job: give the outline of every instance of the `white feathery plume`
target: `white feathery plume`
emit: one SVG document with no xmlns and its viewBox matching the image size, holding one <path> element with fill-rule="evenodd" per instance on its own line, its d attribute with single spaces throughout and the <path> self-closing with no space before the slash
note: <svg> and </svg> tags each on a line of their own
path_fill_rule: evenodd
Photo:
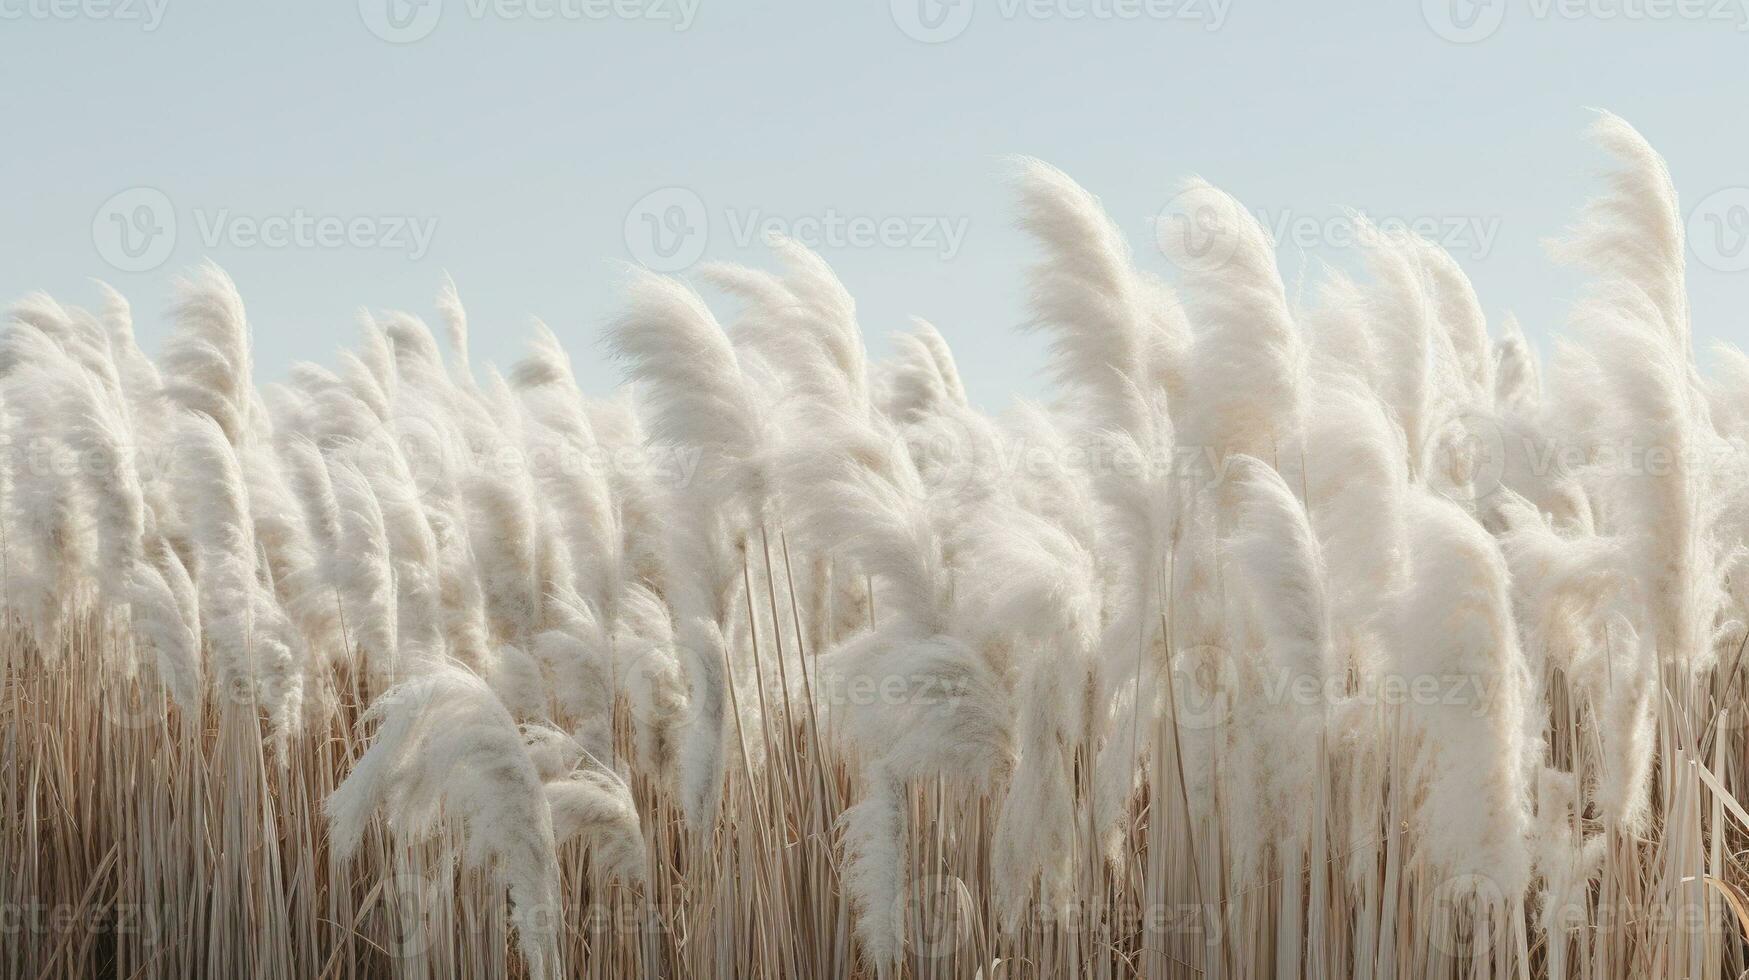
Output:
<svg viewBox="0 0 1749 980">
<path fill-rule="evenodd" d="M 1406 501 L 1409 490 L 1404 437 L 1375 395 L 1350 381 L 1322 385 L 1316 393 L 1304 449 L 1304 491 L 1326 571 L 1325 590 L 1330 612 L 1333 670 L 1349 673 L 1361 695 L 1380 691 L 1389 678 L 1391 596 L 1398 595 L 1408 582 L 1410 553 Z M 1381 716 L 1376 697 L 1352 697 L 1331 704 L 1329 751 L 1343 818 L 1348 822 L 1344 840 L 1365 841 L 1380 832 L 1382 795 L 1377 790 L 1386 776 L 1389 720 Z M 1349 872 L 1358 883 L 1372 859 L 1367 847 L 1352 848 Z"/>
<path fill-rule="evenodd" d="M 467 506 L 469 536 L 492 629 L 501 641 L 522 642 L 539 630 L 542 620 L 542 594 L 538 577 L 537 552 L 540 545 L 534 500 L 520 474 L 499 475 L 477 469 L 466 476 L 463 488 Z"/>
<path fill-rule="evenodd" d="M 1029 269 L 1030 328 L 1050 332 L 1051 372 L 1057 383 L 1081 403 L 1094 430 L 1132 430 L 1141 424 L 1137 405 L 1125 389 L 1125 382 L 1144 386 L 1150 379 L 1151 331 L 1154 324 L 1145 304 L 1156 297 L 1141 285 L 1127 242 L 1096 199 L 1061 171 L 1041 161 L 1022 158 L 1017 179 L 1021 202 L 1021 226 L 1045 248 L 1046 258 Z"/>
<path fill-rule="evenodd" d="M 687 707 L 684 684 L 680 671 L 670 613 L 658 595 L 643 585 L 632 585 L 621 600 L 621 615 L 612 641 L 633 720 L 634 747 L 638 762 L 647 770 L 665 780 L 672 780 L 680 736 L 678 731 Z"/>
<path fill-rule="evenodd" d="M 421 489 L 392 442 L 381 440 L 340 447 L 337 459 L 351 464 L 363 476 L 382 516 L 394 590 L 394 628 L 399 660 L 403 664 L 441 655 L 445 650 L 438 541 L 422 504 Z M 361 499 L 350 505 L 362 519 L 375 517 L 368 502 Z M 365 488 L 350 486 L 347 490 L 362 493 Z"/>
<path fill-rule="evenodd" d="M 167 416 L 162 390 L 162 379 L 157 366 L 139 347 L 134 334 L 131 306 L 121 294 L 106 283 L 99 281 L 97 285 L 104 299 L 100 317 L 108 332 L 109 346 L 122 387 L 126 393 L 128 408 L 136 433 L 161 433 Z"/>
<path fill-rule="evenodd" d="M 1374 280 L 1366 288 L 1368 320 L 1382 369 L 1377 390 L 1405 435 L 1410 477 L 1425 482 L 1448 405 L 1441 400 L 1444 393 L 1438 380 L 1444 337 L 1438 330 L 1435 310 L 1421 262 L 1421 251 L 1408 236 L 1386 234 L 1375 229 L 1369 235 L 1376 243 L 1366 251 L 1367 267 Z"/>
<path fill-rule="evenodd" d="M 513 368 L 511 380 L 519 389 L 528 418 L 524 434 L 530 458 L 536 462 L 531 475 L 536 489 L 552 509 L 577 579 L 573 586 L 609 623 L 615 618 L 617 599 L 626 582 L 625 541 L 612 485 L 602 471 L 604 462 L 564 353 L 550 333 L 539 326 L 531 354 Z"/>
<path fill-rule="evenodd" d="M 1156 656 L 1144 656 L 1126 677 L 1120 670 L 1113 686 L 1106 740 L 1097 757 L 1093 798 L 1093 823 L 1105 859 L 1114 866 L 1124 859 L 1124 820 L 1132 799 L 1147 782 L 1146 764 L 1151 752 L 1152 731 L 1162 703 Z M 1137 659 L 1134 654 L 1139 634 L 1154 639 L 1159 634 L 1157 622 L 1138 623 L 1134 612 L 1115 618 L 1103 642 L 1113 663 Z"/>
<path fill-rule="evenodd" d="M 292 366 L 289 382 L 276 408 L 275 421 L 288 438 L 303 438 L 329 450 L 342 443 L 364 441 L 381 435 L 388 409 L 386 400 L 378 407 L 360 397 L 355 386 L 325 367 L 300 362 Z M 383 395 L 369 379 L 364 389 L 374 397 Z M 371 378 L 355 361 L 354 373 L 365 379 Z"/>
<path fill-rule="evenodd" d="M 1187 389 L 1186 375 L 1189 363 L 1189 351 L 1193 341 L 1193 332 L 1187 311 L 1177 292 L 1164 279 L 1150 272 L 1139 272 L 1138 280 L 1143 296 L 1143 304 L 1149 315 L 1150 328 L 1144 339 L 1145 345 L 1144 363 L 1148 366 L 1147 386 L 1150 390 L 1163 393 L 1174 404 L 1181 403 Z"/>
<path fill-rule="evenodd" d="M 871 402 L 867 362 L 853 300 L 825 260 L 795 239 L 775 235 L 768 243 L 786 267 L 782 277 L 727 263 L 710 263 L 702 269 L 702 277 L 750 304 L 734 330 L 738 346 L 746 347 L 789 379 L 800 396 L 843 411 L 865 412 Z"/>
<path fill-rule="evenodd" d="M 1442 331 L 1443 341 L 1440 348 L 1452 352 L 1461 386 L 1468 394 L 1468 403 L 1474 406 L 1487 406 L 1493 403 L 1495 388 L 1493 347 L 1488 334 L 1486 319 L 1471 281 L 1453 257 L 1444 248 L 1418 238 L 1419 258 L 1426 275 L 1435 318 Z"/>
<path fill-rule="evenodd" d="M 1081 694 L 1078 690 L 1061 691 L 1047 652 L 1038 656 L 1025 667 L 1015 699 L 1019 714 L 1020 754 L 998 811 L 991 848 L 993 901 L 1010 929 L 1017 923 L 1031 899 L 1033 884 L 1037 882 L 1040 904 L 1056 913 L 1071 900 L 1076 832 L 1067 739 L 1074 733 L 1063 731 L 1065 695 Z"/>
<path fill-rule="evenodd" d="M 1536 782 L 1535 868 L 1542 887 L 1532 907 L 1539 909 L 1542 926 L 1556 943 L 1564 941 L 1565 935 L 1587 920 L 1585 909 L 1592 880 L 1601 870 L 1606 841 L 1601 835 L 1585 838 L 1582 827 L 1583 805 L 1574 774 L 1544 766 L 1539 769 Z"/>
<path fill-rule="evenodd" d="M 302 512 L 312 548 L 329 563 L 342 545 L 343 538 L 335 490 L 328 466 L 315 442 L 300 434 L 285 436 L 280 450 L 289 496 L 295 500 Z"/>
<path fill-rule="evenodd" d="M 65 426 L 67 442 L 79 460 L 80 491 L 91 508 L 95 533 L 97 581 L 112 603 L 127 606 L 135 633 L 153 650 L 158 676 L 176 703 L 189 710 L 199 707 L 200 661 L 198 623 L 177 597 L 181 566 L 149 529 L 150 517 L 137 465 L 137 449 L 118 393 L 105 393 L 99 380 L 72 368 L 60 374 L 58 391 L 53 377 L 43 376 L 43 388 L 35 396 L 51 401 Z M 28 364 L 7 381 L 20 381 L 47 366 Z"/>
<path fill-rule="evenodd" d="M 390 416 L 390 406 L 398 394 L 400 386 L 391 343 L 372 317 L 361 315 L 360 324 L 362 341 L 357 352 L 347 351 L 340 354 L 341 368 L 337 373 L 354 397 L 367 405 L 377 420 L 386 421 Z"/>
<path fill-rule="evenodd" d="M 902 898 L 908 876 L 902 848 L 906 835 L 906 795 L 903 783 L 877 767 L 865 776 L 863 798 L 841 814 L 845 860 L 842 882 L 854 909 L 856 934 L 881 979 L 896 975 L 903 952 Z"/>
<path fill-rule="evenodd" d="M 468 324 L 466 312 L 453 279 L 446 272 L 435 301 L 439 316 L 444 325 L 448 346 L 453 359 L 450 369 L 451 378 L 459 387 L 470 388 L 475 384 L 470 361 Z"/>
<path fill-rule="evenodd" d="M 608 400 L 587 402 L 585 408 L 589 428 L 602 459 L 612 462 L 597 472 L 607 481 L 610 499 L 617 505 L 620 533 L 623 544 L 623 578 L 660 590 L 663 579 L 664 528 L 667 518 L 661 507 L 670 492 L 691 482 L 701 450 L 674 445 L 660 446 L 651 444 L 635 411 L 629 393 Z"/>
<path fill-rule="evenodd" d="M 1116 566 L 1110 612 L 1099 643 L 1107 690 L 1095 696 L 1095 712 L 1110 704 L 1109 735 L 1096 760 L 1095 827 L 1111 855 L 1119 843 L 1119 824 L 1125 807 L 1140 785 L 1141 768 L 1152 739 L 1147 733 L 1161 703 L 1156 685 L 1167 654 L 1165 639 L 1167 571 L 1183 499 L 1174 458 L 1175 436 L 1170 415 L 1157 407 L 1139 432 L 1105 433 L 1095 445 L 1106 465 L 1093 482 L 1099 501 L 1101 553 L 1107 566 Z"/>
<path fill-rule="evenodd" d="M 967 407 L 966 395 L 950 350 L 936 328 L 925 320 L 914 318 L 912 331 L 894 334 L 895 357 L 889 367 L 887 396 L 883 403 L 883 412 L 900 425 L 913 424 L 952 408 L 963 409 Z"/>
<path fill-rule="evenodd" d="M 636 806 L 628 786 L 613 774 L 597 770 L 583 770 L 563 779 L 546 783 L 544 790 L 552 816 L 556 843 L 561 845 L 573 840 L 582 841 L 590 850 L 593 865 L 606 877 L 637 883 L 645 882 L 647 858 Z"/>
<path fill-rule="evenodd" d="M 1591 419 L 1591 431 L 1616 454 L 1594 461 L 1610 511 L 1608 528 L 1627 537 L 1624 560 L 1648 610 L 1649 639 L 1665 662 L 1685 662 L 1698 671 L 1715 660 L 1713 628 L 1722 600 L 1719 559 L 1710 529 L 1716 505 L 1711 484 L 1720 450 L 1700 391 L 1692 384 L 1687 352 L 1671 345 L 1658 329 L 1657 314 L 1639 293 L 1607 288 L 1604 293 L 1583 302 L 1576 316 L 1609 398 L 1602 411 Z"/>
<path fill-rule="evenodd" d="M 258 577 L 258 552 L 249 506 L 249 495 L 236 453 L 221 425 L 209 415 L 185 412 L 176 426 L 174 440 L 177 451 L 177 488 L 182 499 L 201 502 L 189 510 L 201 623 L 212 650 L 213 677 L 222 698 L 233 704 L 256 706 L 268 714 L 282 749 L 297 722 L 302 703 L 303 665 L 291 642 L 291 632 L 273 595 Z"/>
<path fill-rule="evenodd" d="M 1540 364 L 1516 317 L 1509 314 L 1502 319 L 1500 340 L 1496 343 L 1494 357 L 1495 400 L 1502 410 L 1525 414 L 1533 413 L 1542 401 L 1542 385 Z"/>
<path fill-rule="evenodd" d="M 1372 325 L 1368 292 L 1347 273 L 1337 269 L 1328 269 L 1317 284 L 1314 301 L 1299 314 L 1306 333 L 1314 373 L 1359 382 L 1374 391 L 1382 390 L 1385 370 L 1379 361 L 1378 346 Z"/>
<path fill-rule="evenodd" d="M 78 391 L 88 383 L 88 375 L 47 333 L 23 320 L 15 320 L 4 336 L 5 362 L 0 404 L 4 404 L 7 444 L 18 465 L 9 468 L 5 499 L 8 539 L 6 602 L 25 622 L 37 640 L 39 654 L 51 663 L 60 657 L 63 614 L 81 601 L 80 591 L 95 571 L 88 522 L 79 505 L 82 496 L 64 463 L 71 451 L 61 410 L 68 391 Z"/>
<path fill-rule="evenodd" d="M 440 348 L 429 328 L 420 318 L 401 311 L 391 311 L 372 321 L 380 328 L 391 352 L 395 374 L 403 382 L 428 393 L 451 393 L 453 389 L 444 366 Z"/>
<path fill-rule="evenodd" d="M 34 359 L 16 366 L 7 378 L 11 404 L 33 402 L 32 415 L 40 413 L 44 434 L 55 430 L 78 461 L 73 471 L 78 477 L 76 504 L 89 512 L 95 545 L 92 571 L 100 585 L 119 601 L 121 585 L 141 560 L 146 519 L 146 506 L 136 465 L 136 449 L 123 406 L 103 389 L 100 381 L 79 367 L 69 356 L 49 361 Z M 69 480 L 68 490 L 76 490 Z"/>
<path fill-rule="evenodd" d="M 1089 544 L 1047 518 L 1010 505 L 979 516 L 967 539 L 969 568 L 1002 568 L 1002 577 L 972 577 L 960 598 L 960 629 L 989 660 L 993 650 L 1008 650 L 1011 662 L 997 665 L 1016 678 L 1020 757 L 997 818 L 992 855 L 997 903 L 1011 923 L 1021 914 L 1035 878 L 1046 906 L 1056 907 L 1069 898 L 1075 826 L 1070 758 L 1078 741 L 1092 746 L 1095 703 L 1102 683 L 1093 654 L 1100 613 L 1094 561 Z"/>
<path fill-rule="evenodd" d="M 378 681 L 399 679 L 401 656 L 393 552 L 385 513 L 364 472 L 354 460 L 338 459 L 330 467 L 338 535 L 334 548 L 326 554 L 332 565 L 331 577 L 343 600 L 350 640 L 364 652 L 367 668 Z"/>
<path fill-rule="evenodd" d="M 1413 582 L 1399 610 L 1396 635 L 1397 669 L 1411 691 L 1435 678 L 1445 692 L 1454 679 L 1468 687 L 1466 698 L 1417 699 L 1405 709 L 1404 723 L 1417 737 L 1418 752 L 1409 764 L 1407 798 L 1416 801 L 1411 820 L 1415 852 L 1434 876 L 1433 884 L 1464 895 L 1490 881 L 1501 895 L 1522 894 L 1529 881 L 1530 775 L 1541 750 L 1532 723 L 1533 684 L 1518 647 L 1505 560 L 1489 535 L 1454 503 L 1422 491 L 1409 497 L 1408 513 L 1414 559 Z"/>
<path fill-rule="evenodd" d="M 718 623 L 698 616 L 680 620 L 678 632 L 680 661 L 689 685 L 690 724 L 683 736 L 676 761 L 681 804 L 689 822 L 696 827 L 709 827 L 714 820 L 721 800 L 725 745 L 728 734 L 729 705 L 727 682 L 729 643 Z"/>
<path fill-rule="evenodd" d="M 122 386 L 117 367 L 111 355 L 107 329 L 94 317 L 78 307 L 65 307 L 46 294 L 34 293 L 17 302 L 8 312 L 13 322 L 39 331 L 50 340 L 103 390 L 105 397 L 122 402 Z M 16 354 L 9 341 L 0 351 L 0 373 L 9 372 L 16 363 Z"/>
<path fill-rule="evenodd" d="M 1094 475 L 1103 473 L 1102 462 L 1086 458 L 1085 451 L 1063 421 L 1035 403 L 1020 401 L 1011 412 L 1009 437 L 1025 455 L 1024 462 L 1005 482 L 1009 495 L 1020 507 L 1050 523 L 1090 553 L 1099 549 L 1099 515 L 1096 504 Z"/>
<path fill-rule="evenodd" d="M 1149 605 L 1135 612 L 1151 636 L 1157 628 L 1149 622 L 1159 615 L 1164 597 L 1160 579 L 1175 533 L 1184 484 L 1175 459 L 1176 434 L 1170 414 L 1158 406 L 1137 431 L 1104 433 L 1094 445 L 1106 465 L 1094 478 L 1094 489 L 1103 508 L 1100 541 L 1129 558 L 1131 583 L 1138 601 Z"/>
<path fill-rule="evenodd" d="M 795 440 L 784 452 L 781 467 L 792 528 L 821 552 L 851 558 L 864 573 L 876 577 L 882 585 L 881 601 L 921 632 L 934 634 L 948 628 L 952 599 L 952 581 L 941 535 L 936 530 L 923 481 L 897 434 L 886 426 L 842 415 L 827 414 L 799 427 Z"/>
<path fill-rule="evenodd" d="M 1577 226 L 1551 246 L 1556 256 L 1603 279 L 1627 284 L 1653 307 L 1662 340 L 1686 357 L 1691 347 L 1685 259 L 1686 231 L 1673 180 L 1664 160 L 1629 123 L 1612 113 L 1601 112 L 1589 131 L 1593 140 L 1620 163 L 1620 168 L 1607 174 L 1607 192 L 1587 203 Z"/>
<path fill-rule="evenodd" d="M 825 697 L 838 698 L 841 693 L 865 689 L 871 684 L 882 691 L 881 704 L 868 704 L 853 696 L 830 703 L 836 723 L 842 723 L 844 736 L 868 758 L 879 759 L 884 770 L 895 779 L 905 780 L 946 775 L 977 788 L 997 785 L 1014 766 L 1013 707 L 1001 679 L 979 652 L 950 635 L 920 636 L 902 627 L 881 627 L 821 660 L 819 685 Z"/>
<path fill-rule="evenodd" d="M 882 693 L 881 704 L 851 703 L 830 706 L 850 741 L 869 762 L 862 781 L 863 799 L 840 816 L 845 830 L 845 885 L 856 911 L 856 933 L 883 976 L 894 966 L 902 944 L 903 928 L 896 905 L 907 873 L 901 859 L 905 848 L 904 785 L 910 780 L 947 776 L 977 791 L 998 785 L 1015 771 L 1011 702 L 998 677 L 978 653 L 954 638 L 906 636 L 903 626 L 881 629 L 821 662 L 818 675 L 824 692 L 855 691 L 871 684 Z"/>
<path fill-rule="evenodd" d="M 552 330 L 543 322 L 537 319 L 532 322 L 532 336 L 528 343 L 529 352 L 512 367 L 508 380 L 515 389 L 526 389 L 556 386 L 575 392 L 577 387 L 568 355 Z"/>
<path fill-rule="evenodd" d="M 1361 638 L 1377 627 L 1388 597 L 1402 586 L 1409 569 L 1405 498 L 1408 491 L 1404 436 L 1372 393 L 1346 386 L 1329 384 L 1318 391 L 1305 443 L 1305 492 L 1321 551 L 1326 557 L 1327 589 L 1334 629 L 1354 668 L 1366 675 L 1379 669 L 1379 662 L 1357 647 L 1366 642 Z"/>
<path fill-rule="evenodd" d="M 1289 309 L 1272 242 L 1262 224 L 1230 196 L 1199 179 L 1191 179 L 1176 198 L 1211 238 L 1207 252 L 1197 252 L 1198 244 L 1173 233 L 1161 233 L 1159 242 L 1182 271 L 1195 337 L 1189 353 L 1189 403 L 1179 426 L 1181 444 L 1201 447 L 1220 459 L 1242 452 L 1274 463 L 1281 448 L 1296 436 L 1301 419 L 1307 354 Z"/>
<path fill-rule="evenodd" d="M 1622 571 L 1619 561 L 1620 541 L 1595 535 L 1563 536 L 1554 530 L 1533 502 L 1510 490 L 1502 490 L 1496 511 L 1502 525 L 1495 533 L 1512 575 L 1516 618 L 1520 636 L 1534 671 L 1557 667 L 1570 676 L 1591 672 L 1588 663 L 1604 654 L 1601 632 L 1607 616 L 1621 603 Z"/>
<path fill-rule="evenodd" d="M 519 647 L 511 644 L 503 644 L 497 648 L 488 665 L 486 681 L 496 698 L 512 716 L 520 720 L 541 719 L 551 716 L 548 706 L 548 686 L 537 659 Z"/>
<path fill-rule="evenodd" d="M 635 270 L 627 287 L 627 310 L 612 328 L 611 345 L 617 355 L 627 361 L 649 413 L 650 434 L 658 441 L 704 450 L 710 473 L 728 472 L 732 489 L 740 490 L 756 505 L 769 495 L 769 413 L 760 386 L 748 379 L 740 356 L 699 296 L 681 282 Z"/>
<path fill-rule="evenodd" d="M 190 712 L 198 709 L 201 696 L 201 634 L 193 582 L 173 550 L 160 537 L 147 546 L 151 561 L 134 565 L 125 591 L 134 629 L 155 652 L 158 675 L 177 704 Z"/>
<path fill-rule="evenodd" d="M 1333 660 L 1325 569 L 1319 545 L 1300 502 L 1275 470 L 1251 456 L 1235 457 L 1225 490 L 1232 496 L 1233 527 L 1222 545 L 1233 573 L 1230 587 L 1236 597 L 1234 718 L 1228 729 L 1234 744 L 1226 765 L 1226 790 L 1237 812 L 1251 815 L 1236 824 L 1231 856 L 1241 881 L 1251 880 L 1263 867 L 1264 848 L 1271 843 L 1296 850 L 1314 833 L 1306 801 L 1316 798 L 1321 746 L 1327 718 L 1326 681 L 1338 672 Z"/>
<path fill-rule="evenodd" d="M 1659 694 L 1656 657 L 1642 649 L 1640 636 L 1624 615 L 1616 614 L 1606 622 L 1604 662 L 1580 681 L 1590 687 L 1601 740 L 1597 760 L 1598 777 L 1595 792 L 1600 810 L 1627 833 L 1643 833 L 1648 823 L 1652 771 L 1657 752 L 1656 700 Z"/>
<path fill-rule="evenodd" d="M 557 629 L 544 631 L 533 638 L 530 653 L 552 678 L 554 695 L 582 745 L 594 757 L 605 760 L 612 756 L 612 725 L 615 694 L 615 676 L 607 634 L 591 620 L 589 636 L 579 636 L 575 632 Z"/>
<path fill-rule="evenodd" d="M 585 757 L 585 749 L 570 734 L 546 724 L 528 722 L 519 725 L 524 747 L 542 783 L 564 778 L 574 772 Z"/>
<path fill-rule="evenodd" d="M 177 296 L 173 311 L 178 326 L 165 345 L 161 360 L 166 396 L 174 407 L 207 415 L 219 425 L 230 445 L 241 446 L 254 426 L 251 341 L 242 301 L 232 280 L 221 269 L 210 262 L 199 266 L 191 278 L 176 280 Z"/>
<path fill-rule="evenodd" d="M 386 692 L 366 711 L 365 720 L 381 722 L 370 748 L 325 804 L 335 855 L 345 861 L 358 851 L 368 820 L 380 811 L 391 833 L 418 841 L 447 828 L 459 836 L 469 865 L 491 869 L 510 891 L 512 921 L 531 977 L 547 980 L 564 975 L 556 938 L 560 894 L 553 820 L 543 787 L 514 721 L 484 681 L 457 665 L 434 664 L 429 671 Z"/>
<path fill-rule="evenodd" d="M 248 488 L 255 537 L 267 583 L 283 609 L 309 643 L 329 649 L 341 646 L 337 608 L 320 568 L 321 558 L 314 552 L 303 511 L 294 500 L 270 433 L 263 427 L 257 427 L 255 434 L 237 453 Z M 265 406 L 253 415 L 258 419 L 267 419 Z"/>
</svg>

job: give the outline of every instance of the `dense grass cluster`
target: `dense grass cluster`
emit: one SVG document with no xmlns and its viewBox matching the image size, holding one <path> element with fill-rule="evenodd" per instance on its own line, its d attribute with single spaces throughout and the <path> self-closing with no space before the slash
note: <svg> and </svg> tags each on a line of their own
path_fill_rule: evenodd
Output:
<svg viewBox="0 0 1749 980">
<path fill-rule="evenodd" d="M 1745 968 L 1746 732 L 1745 627 L 1749 614 L 1749 356 L 1722 348 L 1704 378 L 1691 351 L 1682 219 L 1665 164 L 1625 122 L 1605 115 L 1594 130 L 1619 167 L 1555 251 L 1595 279 L 1545 366 L 1510 317 L 1490 326 L 1459 265 L 1427 241 L 1371 228 L 1361 276 L 1329 270 L 1304 299 L 1289 299 L 1268 233 L 1231 198 L 1202 181 L 1185 184 L 1183 224 L 1161 230 L 1177 281 L 1144 274 L 1095 197 L 1043 162 L 1018 165 L 1019 215 L 1041 252 L 1028 276 L 1034 327 L 1050 337 L 1054 397 L 989 417 L 970 406 L 943 336 L 921 320 L 871 365 L 850 296 L 817 254 L 774 241 L 781 272 L 708 265 L 696 278 L 738 311 L 725 327 L 691 283 L 634 271 L 610 342 L 630 381 L 612 400 L 586 398 L 546 327 L 506 375 L 469 363 L 466 316 L 453 286 L 439 296 L 445 342 L 407 313 L 365 317 L 357 348 L 257 388 L 242 298 L 212 265 L 180 284 L 175 330 L 155 362 L 141 353 L 119 294 L 92 313 L 37 294 L 15 305 L 0 347 L 4 687 L 0 697 L 0 961 L 7 977 L 1467 977 L 1738 976 Z"/>
</svg>

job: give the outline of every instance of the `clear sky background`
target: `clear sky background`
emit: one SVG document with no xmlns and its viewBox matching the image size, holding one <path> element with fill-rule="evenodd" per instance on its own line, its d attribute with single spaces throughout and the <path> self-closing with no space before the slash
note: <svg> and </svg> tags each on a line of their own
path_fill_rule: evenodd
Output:
<svg viewBox="0 0 1749 980">
<path fill-rule="evenodd" d="M 678 267 L 696 256 L 768 264 L 761 230 L 782 227 L 816 242 L 853 293 L 876 355 L 913 314 L 933 320 L 955 348 L 974 399 L 989 409 L 1044 392 L 1042 339 L 1019 333 L 1031 244 L 1015 227 L 1009 155 L 1044 157 L 1100 196 L 1148 268 L 1170 271 L 1152 241 L 1152 223 L 1186 175 L 1199 174 L 1233 193 L 1280 232 L 1283 276 L 1315 278 L 1318 263 L 1353 264 L 1344 208 L 1418 223 L 1468 268 L 1492 321 L 1512 309 L 1544 350 L 1582 283 L 1542 249 L 1595 189 L 1605 158 L 1581 138 L 1593 105 L 1623 114 L 1665 154 L 1698 231 L 1690 271 L 1697 341 L 1744 340 L 1749 277 L 1749 0 L 1357 0 L 1341 4 L 1247 0 L 794 0 L 0 0 L 0 186 L 0 299 L 44 289 L 68 303 L 96 303 L 91 277 L 105 278 L 131 298 L 146 349 L 162 342 L 173 276 L 209 256 L 234 275 L 249 307 L 263 381 L 353 342 L 357 309 L 404 309 L 429 317 L 444 272 L 454 275 L 473 322 L 475 359 L 507 364 L 521 353 L 530 316 L 544 318 L 570 347 L 585 387 L 603 393 L 620 379 L 599 345 L 628 261 Z"/>
</svg>

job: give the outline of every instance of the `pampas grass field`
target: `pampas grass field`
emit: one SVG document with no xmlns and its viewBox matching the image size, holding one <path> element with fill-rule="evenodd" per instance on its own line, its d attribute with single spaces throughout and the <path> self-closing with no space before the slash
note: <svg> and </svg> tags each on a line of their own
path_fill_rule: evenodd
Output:
<svg viewBox="0 0 1749 980">
<path fill-rule="evenodd" d="M 630 270 L 607 346 L 628 380 L 614 398 L 586 398 L 555 335 L 540 324 L 507 372 L 471 363 L 461 294 L 444 284 L 438 330 L 402 312 L 364 316 L 355 348 L 258 385 L 243 297 L 212 264 L 179 282 L 172 334 L 153 360 L 135 344 L 127 301 L 109 289 L 92 312 L 37 294 L 16 303 L 0 343 L 0 602 L 0 964 L 6 977 L 428 978 L 1493 978 L 1740 977 L 1749 967 L 1749 755 L 1749 356 L 1726 346 L 1696 360 L 1686 297 L 1684 223 L 1665 163 L 1625 121 L 1604 114 L 1592 130 L 1614 167 L 1553 252 L 1592 280 L 1543 360 L 1510 317 L 1493 322 L 1453 258 L 1410 234 L 1368 228 L 1363 269 L 1285 288 L 1270 235 L 1238 202 L 1201 180 L 1182 185 L 1185 218 L 1160 230 L 1175 280 L 1145 274 L 1093 194 L 1038 160 L 1014 164 L 1017 220 L 1036 241 L 1028 327 L 1049 338 L 1051 397 L 989 416 L 970 406 L 944 335 L 920 320 L 871 363 L 850 295 L 818 254 L 774 240 L 773 269 L 708 264 L 684 281 Z"/>
</svg>

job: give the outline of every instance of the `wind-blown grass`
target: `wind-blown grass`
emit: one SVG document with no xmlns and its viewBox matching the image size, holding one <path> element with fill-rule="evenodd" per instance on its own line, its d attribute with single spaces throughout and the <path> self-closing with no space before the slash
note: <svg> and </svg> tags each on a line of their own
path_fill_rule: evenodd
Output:
<svg viewBox="0 0 1749 980">
<path fill-rule="evenodd" d="M 526 358 L 501 373 L 470 358 L 462 293 L 446 278 L 438 298 L 444 342 L 412 314 L 364 315 L 356 348 L 259 385 L 241 293 L 211 264 L 179 283 L 174 333 L 155 363 L 136 346 L 127 302 L 107 287 L 96 315 L 37 294 L 17 303 L 0 344 L 0 667 L 0 962 L 7 977 L 1322 977 L 1739 976 L 1749 967 L 1749 814 L 1735 798 L 1749 776 L 1749 356 L 1727 347 L 1704 377 L 1692 352 L 1680 212 L 1665 164 L 1626 123 L 1605 114 L 1594 133 L 1619 166 L 1554 252 L 1594 278 L 1546 365 L 1509 314 L 1494 321 L 1452 257 L 1409 234 L 1365 234 L 1364 270 L 1289 293 L 1266 230 L 1227 194 L 1197 179 L 1180 192 L 1214 250 L 1162 235 L 1178 280 L 1146 274 L 1095 196 L 1044 162 L 1016 162 L 1019 222 L 1041 249 L 1028 274 L 1029 327 L 1048 337 L 1053 397 L 989 416 L 970 404 L 945 332 L 921 320 L 872 362 L 848 291 L 820 255 L 778 240 L 778 271 L 710 264 L 694 283 L 633 271 L 609 339 L 628 389 L 604 401 L 584 395 L 557 335 L 537 323 Z"/>
</svg>

